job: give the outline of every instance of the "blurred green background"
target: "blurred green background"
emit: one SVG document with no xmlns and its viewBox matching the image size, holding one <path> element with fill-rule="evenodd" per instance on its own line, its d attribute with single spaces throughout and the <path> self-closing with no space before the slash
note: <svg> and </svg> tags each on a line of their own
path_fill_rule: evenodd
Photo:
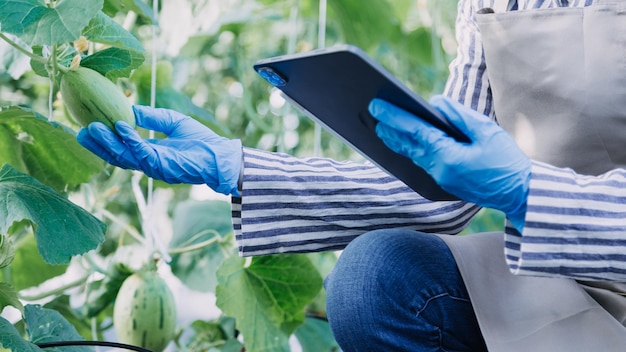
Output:
<svg viewBox="0 0 626 352">
<path fill-rule="evenodd" d="M 323 131 L 318 135 L 313 122 L 279 98 L 277 93 L 251 68 L 258 59 L 340 44 L 352 44 L 360 47 L 413 90 L 425 97 L 442 92 L 448 75 L 448 65 L 456 50 L 454 31 L 457 0 L 329 0 L 323 8 L 318 0 L 160 0 L 156 18 L 152 11 L 153 2 L 141 0 L 105 0 L 103 10 L 138 38 L 146 50 L 146 62 L 129 77 L 118 80 L 136 104 L 149 104 L 151 100 L 151 68 L 153 56 L 157 61 L 156 105 L 175 109 L 193 116 L 227 137 L 241 139 L 245 146 L 301 156 L 319 155 L 340 160 L 360 160 L 364 159 L 329 133 Z M 141 230 L 142 221 L 130 186 L 131 174 L 110 168 L 70 196 L 88 198 L 92 194 L 103 196 L 92 205 L 95 210 L 100 205 L 110 214 L 106 221 L 109 226 L 107 237 L 98 254 L 104 258 L 113 257 L 115 252 L 130 242 L 127 230 L 119 220 Z M 23 106 L 47 116 L 49 109 L 50 81 L 31 68 L 28 58 L 0 41 L 0 106 Z M 37 255 L 34 240 L 28 231 L 18 228 L 20 237 L 14 263 L 2 271 L 2 278 L 20 290 L 35 286 L 66 271 L 66 267 L 46 265 Z M 156 182 L 156 202 L 174 222 L 191 223 L 188 212 L 182 211 L 188 199 L 203 199 L 197 187 L 181 186 L 171 187 Z M 189 259 L 192 265 L 174 261 L 172 267 L 175 275 L 190 287 L 206 283 L 209 270 L 214 276 L 215 268 L 224 257 L 213 255 L 223 249 L 218 246 Z M 499 230 L 503 224 L 502 213 L 483 209 L 463 234 Z M 332 267 L 334 256 L 322 254 L 309 257 L 322 275 Z M 56 101 L 52 118 L 76 130 L 78 126 L 68 118 L 62 105 Z M 322 294 L 309 305 L 308 312 L 323 312 L 324 298 Z M 159 227 L 160 234 L 166 240 L 182 236 Z M 221 210 L 215 218 L 229 223 L 229 209 Z M 71 304 L 66 295 L 53 302 L 66 308 Z M 89 332 L 90 326 L 82 321 L 74 324 Z M 194 234 L 190 229 L 183 239 L 187 240 Z M 216 262 L 205 265 L 208 257 Z M 187 268 L 193 273 L 180 273 Z M 234 250 L 230 244 L 225 252 Z M 76 315 L 73 310 L 65 316 Z"/>
</svg>

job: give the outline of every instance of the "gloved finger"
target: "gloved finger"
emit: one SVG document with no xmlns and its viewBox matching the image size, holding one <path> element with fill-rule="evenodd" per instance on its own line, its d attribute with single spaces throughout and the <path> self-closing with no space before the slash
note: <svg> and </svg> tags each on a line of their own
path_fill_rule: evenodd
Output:
<svg viewBox="0 0 626 352">
<path fill-rule="evenodd" d="M 445 189 L 450 192 L 446 183 L 446 177 L 441 177 L 449 171 L 448 166 L 459 164 L 459 158 L 463 159 L 466 154 L 463 149 L 467 148 L 467 145 L 459 142 L 438 129 L 434 128 L 410 134 L 399 131 L 383 123 L 378 123 L 376 130 L 377 134 L 382 138 L 384 143 L 398 154 L 405 156 L 432 176 Z"/>
<path fill-rule="evenodd" d="M 493 133 L 494 128 L 498 130 L 499 126 L 487 116 L 465 106 L 461 103 L 443 95 L 436 95 L 431 98 L 430 103 L 446 117 L 450 123 L 454 125 L 471 140 L 475 140 L 481 136 L 484 136 Z"/>
<path fill-rule="evenodd" d="M 137 161 L 137 166 L 143 165 L 151 167 L 156 163 L 158 156 L 154 148 L 139 135 L 130 125 L 123 121 L 116 121 L 115 127 L 122 140 L 130 151 L 127 155 L 127 157 L 131 157 Z"/>
<path fill-rule="evenodd" d="M 180 129 L 182 123 L 188 120 L 196 121 L 188 116 L 173 110 L 161 108 L 153 108 L 148 106 L 134 105 L 133 108 L 135 115 L 136 124 L 141 127 L 163 133 L 169 136 L 173 134 L 179 127 Z"/>
<path fill-rule="evenodd" d="M 127 146 L 118 135 L 102 123 L 96 122 L 90 124 L 85 131 L 88 132 L 89 139 L 85 142 L 89 144 L 89 149 L 97 155 L 112 165 L 127 169 L 138 169 L 138 162 L 132 158 Z M 86 140 L 88 138 L 82 137 Z"/>
<path fill-rule="evenodd" d="M 447 155 L 440 155 L 443 153 L 450 154 L 455 154 L 458 146 L 458 142 L 440 130 L 434 127 L 428 129 L 424 129 L 411 134 L 396 129 L 384 123 L 379 123 L 376 128 L 376 133 L 390 149 L 397 153 L 405 156 L 411 159 L 419 166 L 426 169 L 430 168 L 434 160 L 439 160 L 448 159 Z"/>
<path fill-rule="evenodd" d="M 98 122 L 90 123 L 87 128 L 90 136 L 99 146 L 103 148 L 113 155 L 119 155 L 123 153 L 127 148 L 121 138 L 108 127 L 102 123 Z"/>
<path fill-rule="evenodd" d="M 388 102 L 378 99 L 373 99 L 369 106 L 370 113 L 379 121 L 379 125 L 382 124 L 402 134 L 410 135 L 413 143 L 405 148 L 413 148 L 417 145 L 421 145 L 424 150 L 431 150 L 436 147 L 439 148 L 445 145 L 455 144 L 456 142 L 453 138 L 448 136 L 447 134 L 426 121 Z M 391 134 L 391 130 L 387 133 Z"/>
<path fill-rule="evenodd" d="M 393 128 L 399 131 L 403 131 L 410 134 L 416 133 L 416 132 L 426 128 L 434 128 L 431 124 L 420 118 L 384 100 L 375 98 L 371 101 L 368 107 L 368 109 L 371 115 L 380 122 L 384 123 Z"/>
<path fill-rule="evenodd" d="M 103 147 L 97 139 L 93 138 L 89 132 L 88 128 L 82 128 L 77 135 L 77 139 L 80 144 L 94 154 L 108 163 L 115 166 L 128 169 L 134 167 L 122 161 L 118 160 L 117 156 L 111 153 L 107 148 Z"/>
<path fill-rule="evenodd" d="M 88 150 L 108 163 L 113 160 L 113 156 L 94 139 L 89 133 L 87 128 L 81 128 L 78 133 L 76 137 L 79 144 Z"/>
<path fill-rule="evenodd" d="M 411 135 L 391 127 L 385 123 L 379 122 L 376 126 L 375 131 L 377 135 L 389 149 L 401 155 L 408 157 L 411 155 L 411 149 L 418 149 L 423 150 L 422 146 L 413 139 Z"/>
</svg>

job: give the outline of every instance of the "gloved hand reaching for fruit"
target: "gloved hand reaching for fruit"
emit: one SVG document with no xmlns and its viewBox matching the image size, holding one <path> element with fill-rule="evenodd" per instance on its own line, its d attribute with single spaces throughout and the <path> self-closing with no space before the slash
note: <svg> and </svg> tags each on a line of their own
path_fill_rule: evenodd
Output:
<svg viewBox="0 0 626 352">
<path fill-rule="evenodd" d="M 133 109 L 137 126 L 164 133 L 167 137 L 163 139 L 144 139 L 127 123 L 121 120 L 114 123 L 117 134 L 102 123 L 96 121 L 78 132 L 77 139 L 80 144 L 112 165 L 127 169 L 140 170 L 150 177 L 170 183 L 206 184 L 218 193 L 239 196 L 238 182 L 242 166 L 242 146 L 240 141 L 219 136 L 207 127 L 190 117 L 172 110 L 164 109 L 154 109 L 149 107 L 135 105 Z"/>
<path fill-rule="evenodd" d="M 459 142 L 431 124 L 387 102 L 376 99 L 370 103 L 369 110 L 373 117 L 379 120 L 376 129 L 377 134 L 387 146 L 396 152 L 407 157 L 430 174 L 443 189 L 466 201 L 503 211 L 519 231 L 523 227 L 530 176 L 531 162 L 505 131 L 489 118 L 444 96 L 436 96 L 431 99 L 431 104 L 438 110 L 455 126 L 470 139 L 469 143 Z"/>
</svg>

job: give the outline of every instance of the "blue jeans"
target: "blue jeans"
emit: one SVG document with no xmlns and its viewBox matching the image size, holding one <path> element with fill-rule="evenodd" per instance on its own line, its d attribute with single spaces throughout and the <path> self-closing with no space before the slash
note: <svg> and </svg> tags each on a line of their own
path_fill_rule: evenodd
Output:
<svg viewBox="0 0 626 352">
<path fill-rule="evenodd" d="M 327 312 L 331 328 L 336 339 L 343 351 L 361 351 L 365 352 L 382 351 L 469 351 L 474 352 L 487 351 L 468 294 L 453 257 L 446 244 L 436 236 L 405 230 L 390 229 L 373 231 L 362 235 L 350 243 L 341 255 L 335 267 L 325 280 L 327 299 Z"/>
</svg>

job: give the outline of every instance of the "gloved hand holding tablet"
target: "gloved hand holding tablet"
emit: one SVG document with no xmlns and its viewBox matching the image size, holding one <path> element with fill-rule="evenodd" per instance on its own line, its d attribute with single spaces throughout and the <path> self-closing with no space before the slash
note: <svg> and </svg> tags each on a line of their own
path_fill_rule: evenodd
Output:
<svg viewBox="0 0 626 352">
<path fill-rule="evenodd" d="M 369 103 L 375 98 L 384 99 L 426 120 L 457 139 L 467 141 L 466 137 L 443 117 L 443 115 L 359 49 L 350 45 L 341 45 L 328 48 L 260 60 L 254 65 L 255 70 L 271 84 L 281 90 L 286 99 L 308 116 L 322 125 L 328 130 L 382 169 L 393 175 L 423 196 L 432 200 L 455 200 L 459 198 L 442 189 L 428 173 L 405 157 L 388 148 L 375 133 L 376 122 L 368 110 Z"/>
</svg>

